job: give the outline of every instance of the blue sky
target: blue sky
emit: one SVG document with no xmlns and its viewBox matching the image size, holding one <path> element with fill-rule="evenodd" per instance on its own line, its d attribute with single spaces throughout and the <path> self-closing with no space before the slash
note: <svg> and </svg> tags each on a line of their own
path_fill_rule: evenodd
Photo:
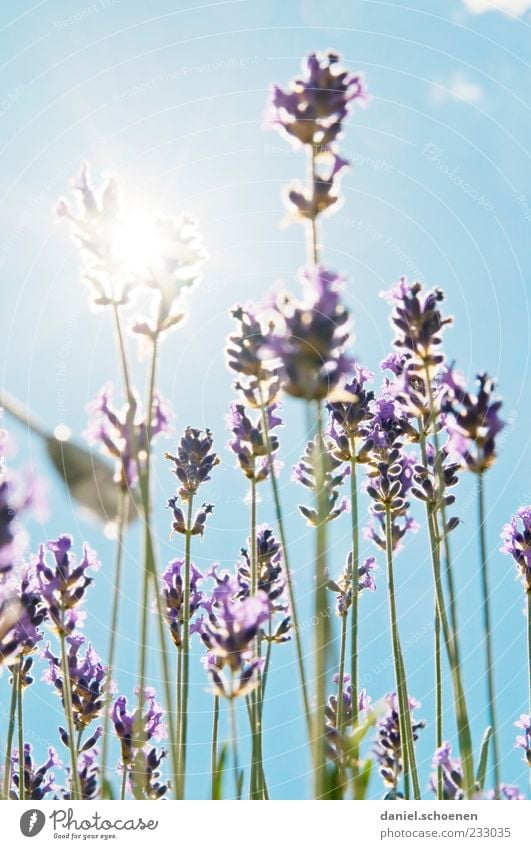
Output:
<svg viewBox="0 0 531 849">
<path fill-rule="evenodd" d="M 350 118 L 341 149 L 354 163 L 343 182 L 345 205 L 324 227 L 324 261 L 349 276 L 347 296 L 355 321 L 357 355 L 374 370 L 389 348 L 391 333 L 380 293 L 403 273 L 444 288 L 455 324 L 446 334 L 447 353 L 469 378 L 482 369 L 498 377 L 508 425 L 497 465 L 488 476 L 489 546 L 494 594 L 496 669 L 505 781 L 525 783 L 528 771 L 513 747 L 514 721 L 526 707 L 523 598 L 509 562 L 497 551 L 500 528 L 519 504 L 529 501 L 529 331 L 528 278 L 531 208 L 529 89 L 530 2 L 480 0 L 423 2 L 261 2 L 253 0 L 191 4 L 160 0 L 153 2 L 45 2 L 0 9 L 0 29 L 4 43 L 0 93 L 2 185 L 0 259 L 3 300 L 1 344 L 2 382 L 51 426 L 64 421 L 79 437 L 86 425 L 85 405 L 104 382 L 118 377 L 108 316 L 89 312 L 87 294 L 79 282 L 77 252 L 51 210 L 84 159 L 91 162 L 94 175 L 114 170 L 121 176 L 129 204 L 170 214 L 186 209 L 199 217 L 210 256 L 202 284 L 189 298 L 189 320 L 164 343 L 160 388 L 174 405 L 176 434 L 188 424 L 213 428 L 224 461 L 210 487 L 217 512 L 194 556 L 201 567 L 215 560 L 231 566 L 246 536 L 245 484 L 225 450 L 224 416 L 231 396 L 231 378 L 223 365 L 223 344 L 230 327 L 228 310 L 235 302 L 260 298 L 279 277 L 289 284 L 304 259 L 303 233 L 296 225 L 282 229 L 281 187 L 303 174 L 303 161 L 276 134 L 262 131 L 262 116 L 269 82 L 287 82 L 297 71 L 304 52 L 332 47 L 343 54 L 347 66 L 364 71 L 373 102 Z M 309 781 L 292 646 L 277 649 L 266 721 L 267 768 L 274 797 L 297 798 L 307 792 Z M 433 715 L 431 579 L 425 534 L 421 529 L 398 559 L 399 604 L 412 692 L 424 703 L 419 715 Z M 454 539 L 466 672 L 476 746 L 485 725 L 474 484 L 463 475 L 461 525 Z M 96 526 L 86 523 L 54 481 L 49 519 L 32 527 L 32 544 L 66 530 L 96 547 L 104 563 L 91 599 L 87 634 L 105 651 L 113 548 Z M 295 508 L 301 494 L 288 478 L 304 442 L 304 413 L 295 402 L 285 406 L 283 497 L 290 509 L 288 522 L 303 617 L 311 605 L 311 538 Z M 375 700 L 393 687 L 383 574 L 377 594 L 362 598 L 362 678 Z M 119 662 L 121 689 L 132 691 L 138 580 L 137 530 L 127 540 L 125 605 Z M 191 793 L 201 796 L 208 764 L 210 705 L 201 667 L 194 663 Z M 59 703 L 39 684 L 26 698 L 38 749 L 42 749 L 50 726 L 59 723 Z M 174 484 L 162 460 L 156 469 L 156 529 L 162 562 L 175 555 L 177 543 L 169 543 L 165 502 Z M 48 467 L 40 446 L 17 426 L 18 461 L 45 473 Z M 334 528 L 330 559 L 338 573 L 348 550 L 348 522 Z M 418 743 L 424 784 L 427 780 L 434 739 L 431 726 Z M 260 510 L 264 521 L 272 514 L 266 498 Z M 0 683 L 2 704 L 6 697 L 6 677 Z"/>
</svg>

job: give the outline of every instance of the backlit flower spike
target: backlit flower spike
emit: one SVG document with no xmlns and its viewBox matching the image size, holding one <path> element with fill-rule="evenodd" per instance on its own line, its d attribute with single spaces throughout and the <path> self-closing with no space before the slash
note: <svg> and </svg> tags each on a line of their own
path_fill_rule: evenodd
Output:
<svg viewBox="0 0 531 849">
<path fill-rule="evenodd" d="M 154 395 L 150 422 L 142 410 L 138 400 L 135 396 L 119 410 L 115 407 L 113 401 L 113 388 L 111 384 L 107 384 L 87 407 L 89 414 L 89 426 L 86 432 L 87 439 L 93 444 L 100 444 L 104 452 L 114 458 L 116 463 L 115 480 L 125 491 L 135 487 L 138 481 L 138 466 L 136 457 L 147 453 L 153 440 L 160 434 L 167 436 L 171 431 L 171 421 L 172 415 L 168 404 L 158 394 Z"/>
<path fill-rule="evenodd" d="M 399 790 L 399 784 L 403 769 L 402 750 L 402 744 L 400 732 L 398 706 L 398 699 L 395 692 L 386 697 L 386 702 L 388 706 L 388 712 L 377 724 L 377 736 L 374 749 L 374 753 L 379 764 L 379 771 L 385 787 L 388 788 L 385 798 L 390 799 L 404 798 Z M 411 718 L 411 727 L 414 741 L 418 740 L 418 734 L 425 726 L 425 722 Z M 409 703 L 411 712 L 420 707 L 420 703 L 410 696 Z"/>
<path fill-rule="evenodd" d="M 100 793 L 99 782 L 100 769 L 99 764 L 99 753 L 97 748 L 91 748 L 88 751 L 84 746 L 77 760 L 80 791 L 82 800 L 95 800 Z M 72 770 L 67 767 L 66 772 L 69 777 L 68 784 L 68 789 L 63 790 L 60 797 L 65 800 L 71 800 L 72 798 L 70 775 Z"/>
<path fill-rule="evenodd" d="M 54 768 L 63 766 L 54 748 L 50 747 L 48 751 L 48 759 L 38 768 L 34 763 L 32 752 L 32 745 L 24 742 L 23 753 L 23 770 L 21 770 L 19 750 L 14 750 L 11 759 L 12 766 L 10 798 L 16 800 L 21 799 L 21 771 L 23 772 L 24 800 L 42 801 L 49 794 L 58 790 L 55 780 Z"/>
<path fill-rule="evenodd" d="M 113 174 L 105 176 L 99 188 L 94 190 L 90 178 L 89 165 L 85 162 L 77 179 L 71 183 L 78 202 L 78 208 L 75 212 L 65 197 L 59 200 L 56 209 L 57 216 L 70 220 L 72 236 L 80 248 L 83 265 L 83 279 L 91 291 L 91 301 L 95 307 L 106 307 L 114 304 L 118 306 L 128 303 L 130 294 L 135 282 L 120 251 L 120 235 L 124 226 L 122 202 L 117 179 Z"/>
<path fill-rule="evenodd" d="M 161 780 L 161 772 L 160 767 L 166 755 L 166 750 L 153 748 L 138 749 L 128 772 L 130 791 L 134 799 L 155 801 L 163 798 L 169 789 L 169 785 Z"/>
<path fill-rule="evenodd" d="M 462 467 L 478 474 L 485 472 L 493 465 L 496 459 L 496 442 L 498 435 L 505 426 L 499 415 L 502 404 L 501 399 L 495 397 L 496 382 L 485 373 L 476 376 L 477 387 L 475 392 L 468 392 L 455 383 L 452 395 L 447 400 L 445 407 L 446 412 L 445 427 L 449 434 L 448 447 L 449 453 L 458 459 Z"/>
<path fill-rule="evenodd" d="M 410 492 L 421 501 L 430 505 L 430 509 L 442 511 L 455 503 L 455 496 L 449 491 L 459 483 L 457 473 L 460 468 L 459 464 L 451 461 L 446 445 L 437 453 L 429 442 L 426 447 L 426 467 L 421 462 L 415 465 L 413 471 L 413 485 Z M 459 517 L 453 516 L 447 519 L 444 531 L 448 534 L 459 525 L 460 521 Z"/>
<path fill-rule="evenodd" d="M 213 440 L 210 429 L 202 430 L 188 426 L 185 431 L 177 447 L 176 455 L 165 452 L 165 458 L 174 464 L 174 471 L 179 483 L 178 493 L 183 502 L 187 502 L 196 495 L 201 485 L 209 481 L 212 470 L 220 461 L 213 449 Z"/>
<path fill-rule="evenodd" d="M 236 328 L 228 337 L 225 350 L 226 363 L 228 368 L 236 373 L 238 379 L 234 386 L 241 394 L 247 406 L 259 409 L 263 406 L 272 406 L 278 394 L 279 388 L 278 366 L 265 352 L 265 345 L 273 328 L 272 317 L 266 318 L 263 310 L 252 304 L 248 304 L 244 307 L 238 305 L 231 310 L 231 314 L 237 324 Z"/>
<path fill-rule="evenodd" d="M 264 425 L 261 414 L 256 414 L 252 417 L 244 405 L 237 402 L 231 402 L 229 414 L 226 419 L 228 428 L 233 435 L 228 445 L 235 455 L 239 466 L 247 479 L 259 483 L 267 479 L 269 472 L 268 446 L 271 454 L 275 454 L 279 447 L 278 437 L 273 431 L 283 423 L 278 413 L 279 404 L 274 403 L 266 407 L 264 411 L 267 421 L 267 437 L 264 429 Z"/>
<path fill-rule="evenodd" d="M 531 505 L 521 506 L 508 524 L 504 525 L 501 536 L 503 543 L 500 551 L 511 556 L 516 563 L 518 575 L 521 577 L 523 586 L 526 593 L 531 593 Z"/>
<path fill-rule="evenodd" d="M 20 521 L 21 516 L 27 512 L 36 512 L 44 508 L 42 493 L 43 483 L 36 477 L 8 467 L 6 457 L 8 450 L 8 433 L 0 427 L 0 580 L 14 567 L 19 565 L 28 541 L 26 533 Z M 0 421 L 3 412 L 0 405 Z"/>
<path fill-rule="evenodd" d="M 88 587 L 94 579 L 86 573 L 90 570 L 97 570 L 100 564 L 94 551 L 86 543 L 83 548 L 83 558 L 79 561 L 71 551 L 73 540 L 70 535 L 66 534 L 47 543 L 47 547 L 41 544 L 35 565 L 38 587 L 47 609 L 51 626 L 60 634 L 69 635 L 79 626 L 84 617 L 79 608 Z M 55 563 L 50 566 L 45 551 L 52 552 Z"/>
<path fill-rule="evenodd" d="M 129 766 L 138 750 L 143 748 L 152 740 L 158 741 L 167 737 L 167 731 L 164 719 L 164 711 L 157 701 L 155 692 L 153 688 L 147 687 L 144 690 L 144 698 L 141 711 L 138 706 L 132 711 L 128 711 L 126 697 L 122 695 L 114 701 L 111 711 L 111 717 L 121 748 L 121 755 L 123 766 Z M 138 727 L 141 722 L 140 730 Z"/>
<path fill-rule="evenodd" d="M 279 364 L 279 373 L 283 389 L 290 395 L 310 401 L 319 401 L 325 399 L 335 387 L 344 382 L 351 370 L 352 362 L 346 350 L 350 339 L 350 323 L 348 311 L 341 299 L 341 291 L 345 282 L 343 276 L 320 267 L 302 270 L 303 300 L 296 300 L 288 294 L 277 293 L 273 306 L 278 321 L 273 332 L 267 338 L 265 351 L 274 356 Z"/>
<path fill-rule="evenodd" d="M 92 647 L 81 634 L 76 633 L 66 637 L 68 647 L 67 654 L 68 673 L 71 693 L 72 711 L 74 726 L 77 731 L 84 731 L 96 719 L 102 716 L 105 702 L 107 669 Z M 64 679 L 61 659 L 53 654 L 48 643 L 42 655 L 48 662 L 49 666 L 44 678 L 54 686 L 64 705 Z M 91 743 L 84 748 L 92 748 L 101 734 L 101 729 L 85 743 Z M 65 745 L 69 745 L 68 736 L 63 729 L 61 735 Z"/>
<path fill-rule="evenodd" d="M 17 663 L 17 673 L 20 679 L 21 686 L 25 688 L 33 683 L 32 670 L 35 653 L 44 636 L 41 627 L 47 618 L 48 612 L 40 593 L 34 568 L 30 566 L 23 570 L 19 581 L 10 582 L 12 589 L 4 583 L 4 590 L 7 590 L 5 615 L 10 610 L 14 618 L 12 626 L 2 638 L 0 635 L 0 663 L 5 662 L 11 665 L 15 659 Z M 2 615 L 0 611 L 0 620 Z"/>
<path fill-rule="evenodd" d="M 257 570 L 258 574 L 257 588 L 267 596 L 271 605 L 268 628 L 262 627 L 261 631 L 262 639 L 272 642 L 283 643 L 290 640 L 290 623 L 289 603 L 286 597 L 286 580 L 282 563 L 282 550 L 280 542 L 275 537 L 271 528 L 265 524 L 257 527 L 256 542 Z M 243 599 L 251 596 L 251 561 L 248 548 L 242 548 L 241 553 L 241 559 L 237 565 L 237 577 L 240 589 L 239 598 Z M 278 615 L 281 621 L 272 622 Z M 275 627 L 268 631 L 273 623 Z"/>
<path fill-rule="evenodd" d="M 179 648 L 182 646 L 183 639 L 184 605 L 184 561 L 176 559 L 169 564 L 162 576 L 163 613 L 169 627 L 174 645 Z M 202 607 L 205 593 L 200 589 L 203 577 L 192 561 L 190 565 L 190 628 L 194 629 L 195 615 Z"/>
<path fill-rule="evenodd" d="M 352 370 L 353 376 L 348 379 L 344 386 L 340 397 L 328 401 L 326 405 L 330 416 L 330 422 L 327 434 L 335 443 L 335 452 L 337 457 L 347 462 L 351 461 L 352 441 L 366 436 L 367 426 L 373 416 L 371 405 L 375 393 L 366 386 L 373 381 L 374 375 L 361 365 L 355 362 Z"/>
<path fill-rule="evenodd" d="M 531 766 L 531 715 L 522 714 L 519 720 L 514 723 L 515 727 L 519 728 L 523 733 L 516 737 L 515 748 L 519 748 L 523 750 L 524 754 L 524 760 L 530 768 Z"/>
<path fill-rule="evenodd" d="M 442 746 L 437 749 L 434 755 L 432 765 L 436 769 L 440 769 L 442 773 L 443 791 L 443 799 L 454 801 L 464 799 L 463 784 L 463 775 L 461 761 L 451 757 L 452 747 L 449 742 L 444 742 Z M 430 789 L 437 795 L 437 775 L 435 774 L 430 776 Z"/>
<path fill-rule="evenodd" d="M 183 294 L 200 280 L 202 266 L 207 258 L 197 220 L 185 212 L 179 217 L 166 216 L 158 212 L 154 219 L 153 236 L 156 247 L 156 257 L 148 261 L 140 276 L 140 280 L 153 292 L 154 296 L 149 316 L 137 316 L 132 325 L 133 332 L 149 337 L 154 340 L 181 321 L 184 317 Z"/>
<path fill-rule="evenodd" d="M 325 449 L 323 453 L 324 475 L 323 489 L 326 497 L 326 509 L 325 522 L 331 522 L 350 508 L 349 499 L 344 497 L 339 501 L 340 489 L 349 471 L 348 467 L 334 456 L 330 450 L 330 446 L 325 441 Z M 297 465 L 293 467 L 293 480 L 309 489 L 313 492 L 317 491 L 316 473 L 315 468 L 318 448 L 316 440 L 312 440 L 307 445 L 303 456 Z M 303 505 L 299 505 L 299 509 L 310 525 L 317 526 L 318 522 L 317 509 Z"/>
</svg>

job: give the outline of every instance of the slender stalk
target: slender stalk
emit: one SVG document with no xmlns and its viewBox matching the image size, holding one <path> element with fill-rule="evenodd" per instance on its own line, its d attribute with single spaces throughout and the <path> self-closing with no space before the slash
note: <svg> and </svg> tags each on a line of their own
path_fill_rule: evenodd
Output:
<svg viewBox="0 0 531 849">
<path fill-rule="evenodd" d="M 437 604 L 435 601 L 434 630 L 435 679 L 436 701 L 436 748 L 438 749 L 442 746 L 443 740 L 443 696 L 442 673 L 441 638 L 440 616 L 438 610 Z M 443 800 L 443 779 L 442 768 L 438 765 L 437 772 L 437 799 Z"/>
<path fill-rule="evenodd" d="M 124 535 L 128 505 L 128 494 L 124 489 L 120 489 L 118 505 L 116 554 L 114 576 L 114 587 L 109 645 L 107 657 L 107 670 L 104 700 L 107 705 L 110 700 L 111 692 L 111 685 L 115 658 L 121 590 L 121 583 Z M 102 791 L 106 778 L 106 773 L 108 749 L 110 713 L 107 708 L 104 713 L 102 741 L 101 768 L 101 783 Z"/>
<path fill-rule="evenodd" d="M 344 700 L 343 696 L 344 686 L 345 664 L 346 651 L 347 633 L 348 614 L 344 614 L 341 618 L 340 658 L 339 656 L 338 679 L 337 704 L 337 710 L 336 727 L 340 732 L 343 725 L 343 716 Z"/>
<path fill-rule="evenodd" d="M 529 696 L 529 712 L 531 716 L 531 591 L 527 591 L 527 636 L 528 658 L 528 674 Z"/>
<path fill-rule="evenodd" d="M 190 594 L 191 552 L 191 537 L 193 502 L 191 494 L 188 499 L 186 532 L 185 539 L 185 565 L 183 607 L 183 643 L 181 709 L 181 724 L 180 757 L 179 765 L 181 773 L 181 785 L 180 789 L 181 799 L 185 797 L 187 743 L 187 738 L 189 679 L 189 655 L 190 633 Z"/>
<path fill-rule="evenodd" d="M 175 731 L 177 743 L 177 762 L 176 785 L 176 797 L 177 799 L 181 780 L 181 748 L 180 744 L 181 738 L 182 700 L 182 657 L 183 659 L 182 642 L 177 651 L 176 687 L 176 701 L 175 724 Z"/>
<path fill-rule="evenodd" d="M 350 452 L 351 456 L 350 469 L 351 522 L 352 536 L 352 589 L 351 612 L 351 676 L 352 698 L 352 727 L 356 726 L 358 722 L 358 616 L 359 593 L 355 590 L 355 585 L 358 580 L 359 568 L 359 527 L 358 510 L 356 446 L 355 440 L 353 436 L 350 441 Z"/>
<path fill-rule="evenodd" d="M 473 798 L 475 791 L 475 778 L 473 758 L 472 743 L 462 680 L 459 657 L 456 648 L 456 642 L 451 631 L 445 607 L 441 576 L 439 545 L 439 538 L 436 511 L 430 507 L 428 514 L 428 525 L 432 558 L 432 564 L 437 606 L 441 624 L 442 632 L 451 672 L 455 706 L 456 720 L 464 781 L 464 790 L 467 798 Z"/>
<path fill-rule="evenodd" d="M 68 747 L 70 752 L 71 764 L 71 791 L 73 800 L 81 798 L 74 738 L 74 727 L 72 705 L 71 685 L 66 647 L 66 642 L 64 628 L 64 624 L 60 631 L 61 660 L 63 679 L 63 698 L 65 717 L 67 726 L 68 740 Z M 64 622 L 64 609 L 63 611 L 63 624 Z"/>
<path fill-rule="evenodd" d="M 289 556 L 284 525 L 283 515 L 277 479 L 276 479 L 267 418 L 265 401 L 263 395 L 263 390 L 260 385 L 260 406 L 264 436 L 266 444 L 269 478 L 270 478 L 277 524 L 281 545 L 290 605 L 291 617 L 293 624 L 300 685 L 308 734 L 311 741 L 312 731 L 311 709 L 305 670 L 302 640 L 299 624 L 292 572 L 290 567 Z"/>
<path fill-rule="evenodd" d="M 491 727 L 492 733 L 491 741 L 492 745 L 492 769 L 494 785 L 495 798 L 498 798 L 499 786 L 499 754 L 496 716 L 494 674 L 494 658 L 492 644 L 492 635 L 488 567 L 488 560 L 486 542 L 485 507 L 484 494 L 484 474 L 480 472 L 477 476 L 478 482 L 478 512 L 481 570 L 482 607 L 484 631 L 484 640 L 486 659 L 488 714 L 488 723 Z"/>
<path fill-rule="evenodd" d="M 218 758 L 217 754 L 218 750 L 219 720 L 219 696 L 214 696 L 213 703 L 213 721 L 212 732 L 211 755 L 211 799 L 214 799 L 215 795 L 215 790 L 218 779 Z"/>
<path fill-rule="evenodd" d="M 125 800 L 126 790 L 127 772 L 125 764 L 123 764 L 123 769 L 121 785 L 120 800 Z"/>
<path fill-rule="evenodd" d="M 260 762 L 260 731 L 261 725 L 259 711 L 258 692 L 261 685 L 259 675 L 259 685 L 250 695 L 251 717 L 252 751 L 250 782 L 250 798 L 254 800 L 262 798 L 260 776 L 263 768 Z M 257 594 L 259 577 L 258 573 L 257 542 L 256 538 L 257 516 L 256 482 L 253 477 L 250 486 L 250 537 L 251 569 L 251 596 Z M 257 636 L 256 643 L 256 651 L 258 657 L 260 653 L 260 641 Z"/>
<path fill-rule="evenodd" d="M 317 212 L 314 208 L 310 220 L 310 236 L 308 240 L 309 247 L 308 251 L 310 263 L 316 266 L 319 261 L 317 223 Z M 314 195 L 316 157 L 316 150 L 312 144 L 309 157 L 308 170 L 309 193 L 313 199 Z"/>
<path fill-rule="evenodd" d="M 13 669 L 12 677 L 11 694 L 9 713 L 9 719 L 4 766 L 3 799 L 9 800 L 10 783 L 12 771 L 11 763 L 12 747 L 14 732 L 16 715 L 17 695 L 17 686 L 16 673 Z"/>
<path fill-rule="evenodd" d="M 317 430 L 315 466 L 315 476 L 317 499 L 317 516 L 315 562 L 315 615 L 317 623 L 315 629 L 316 701 L 314 717 L 315 775 L 315 799 L 322 799 L 326 796 L 327 782 L 327 745 L 325 729 L 326 685 L 327 661 L 330 625 L 326 610 L 327 602 L 326 590 L 327 572 L 327 537 L 326 514 L 327 509 L 325 485 L 325 461 L 321 404 L 317 404 Z"/>
<path fill-rule="evenodd" d="M 240 785 L 240 774 L 238 753 L 237 734 L 236 712 L 235 703 L 235 697 L 231 696 L 229 700 L 231 733 L 231 742 L 233 758 L 233 768 L 235 787 L 235 798 L 239 801 L 241 800 Z"/>
<path fill-rule="evenodd" d="M 405 668 L 399 634 L 396 608 L 392 540 L 391 514 L 390 507 L 386 505 L 385 523 L 386 529 L 386 545 L 390 622 L 395 670 L 395 678 L 399 708 L 399 725 L 405 776 L 409 773 L 412 781 L 414 798 L 420 800 L 420 788 L 416 765 L 410 713 L 409 700 Z"/>
<path fill-rule="evenodd" d="M 24 743 L 23 720 L 23 692 L 21 666 L 19 665 L 17 669 L 16 679 L 17 683 L 17 716 L 18 738 L 18 753 L 19 775 L 19 798 L 22 802 L 25 798 L 25 762 Z"/>
</svg>

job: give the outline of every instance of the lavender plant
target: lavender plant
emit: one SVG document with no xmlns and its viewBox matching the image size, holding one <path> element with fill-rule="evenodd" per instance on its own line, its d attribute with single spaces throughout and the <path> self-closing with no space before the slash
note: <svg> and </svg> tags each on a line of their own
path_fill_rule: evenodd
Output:
<svg viewBox="0 0 531 849">
<path fill-rule="evenodd" d="M 222 797 L 226 743 L 221 743 L 227 720 L 236 799 L 242 799 L 247 778 L 250 800 L 269 800 L 265 753 L 270 735 L 266 710 L 281 645 L 293 643 L 311 752 L 315 799 L 366 798 L 372 763 L 377 764 L 386 799 L 420 798 L 425 786 L 441 800 L 524 798 L 517 785 L 503 783 L 495 699 L 493 630 L 486 537 L 485 476 L 497 457 L 502 422 L 493 379 L 482 373 L 471 391 L 445 356 L 442 336 L 453 320 L 443 313 L 444 291 L 401 278 L 384 296 L 391 307 L 394 351 L 381 362 L 382 387 L 373 389 L 374 376 L 355 356 L 346 278 L 323 264 L 322 224 L 342 204 L 341 181 L 349 164 L 340 151 L 341 135 L 352 109 L 369 101 L 361 76 L 344 69 L 336 52 L 311 53 L 288 88 L 272 87 L 265 122 L 307 158 L 307 182 L 289 184 L 285 199 L 289 218 L 304 223 L 307 263 L 300 273 L 300 297 L 277 286 L 262 304 L 236 305 L 225 352 L 227 368 L 236 379 L 226 423 L 230 436 L 227 448 L 248 489 L 243 546 L 230 572 L 203 568 L 196 549 L 214 509 L 204 495 L 220 459 L 211 428 L 185 427 L 174 453 L 165 452 L 173 410 L 157 388 L 164 338 L 187 317 L 186 293 L 199 282 L 206 254 L 195 217 L 155 215 L 138 230 L 113 175 L 94 188 L 87 164 L 73 184 L 78 207 L 61 198 L 56 212 L 69 222 L 93 308 L 110 313 L 121 374 L 116 390 L 108 383 L 89 407 L 88 442 L 113 460 L 118 510 L 106 518 L 115 525 L 116 543 L 109 642 L 104 660 L 83 632 L 99 561 L 88 543 L 76 558 L 72 535 L 65 533 L 33 550 L 21 521 L 37 499 L 36 485 L 6 466 L 4 434 L 0 435 L 0 659 L 10 691 L 1 787 L 4 800 L 90 800 L 114 797 L 112 759 L 118 751 L 119 797 L 142 801 L 189 796 L 192 639 L 207 649 L 202 659 L 212 698 L 211 798 Z M 465 691 L 450 536 L 460 523 L 456 493 L 461 470 L 477 477 L 481 578 L 489 726 L 475 760 Z M 398 563 L 406 561 L 408 536 L 419 529 L 414 506 L 423 504 L 434 588 L 435 721 L 416 719 L 419 704 L 410 694 L 401 612 L 397 601 Z M 359 628 L 360 595 L 376 590 L 376 558 L 363 553 L 365 543 L 384 553 L 395 691 L 374 702 L 360 686 L 360 657 L 366 646 Z M 293 397 L 302 403 L 308 414 L 307 443 L 292 479 L 311 494 L 298 508 L 316 542 L 313 572 L 290 547 L 279 484 Z M 118 638 L 131 611 L 120 610 L 128 518 L 138 512 L 142 521 L 138 662 L 132 699 L 116 683 Z M 39 671 L 64 712 L 64 723 L 52 730 L 46 759 L 35 755 L 25 725 L 26 694 Z M 502 551 L 512 557 L 527 598 L 528 682 L 531 678 L 531 507 L 521 507 L 502 531 Z M 166 458 L 178 484 L 168 503 L 174 558 L 160 569 L 153 524 L 164 508 L 152 498 L 154 452 Z M 313 647 L 307 658 L 292 563 L 314 581 Z M 161 663 L 161 702 L 151 685 L 150 611 L 156 620 Z M 433 775 L 422 777 L 415 744 L 423 728 L 434 735 Z M 519 715 L 516 747 L 531 767 L 531 688 L 527 712 Z M 349 540 L 342 567 L 330 568 L 329 532 L 335 526 Z M 238 714 L 247 714 L 250 731 L 249 769 L 238 733 Z M 275 519 L 269 519 L 259 494 L 271 486 Z M 450 669 L 453 700 L 445 690 L 443 650 Z M 132 378 L 145 368 L 145 387 L 141 393 Z M 330 613 L 329 592 L 333 593 L 339 629 Z M 133 345 L 144 365 L 132 365 Z M 55 746 L 68 752 L 64 768 Z M 365 740 L 375 725 L 372 750 Z M 451 737 L 455 724 L 458 752 Z"/>
</svg>

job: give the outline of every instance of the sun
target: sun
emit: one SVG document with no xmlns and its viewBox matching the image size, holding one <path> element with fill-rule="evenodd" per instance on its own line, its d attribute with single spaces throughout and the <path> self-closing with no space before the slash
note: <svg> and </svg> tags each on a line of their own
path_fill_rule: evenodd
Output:
<svg viewBox="0 0 531 849">
<path fill-rule="evenodd" d="M 114 233 L 114 255 L 128 270 L 137 274 L 148 271 L 160 265 L 162 259 L 163 245 L 162 240 L 157 230 L 154 217 L 145 214 L 137 213 L 126 216 Z"/>
</svg>

